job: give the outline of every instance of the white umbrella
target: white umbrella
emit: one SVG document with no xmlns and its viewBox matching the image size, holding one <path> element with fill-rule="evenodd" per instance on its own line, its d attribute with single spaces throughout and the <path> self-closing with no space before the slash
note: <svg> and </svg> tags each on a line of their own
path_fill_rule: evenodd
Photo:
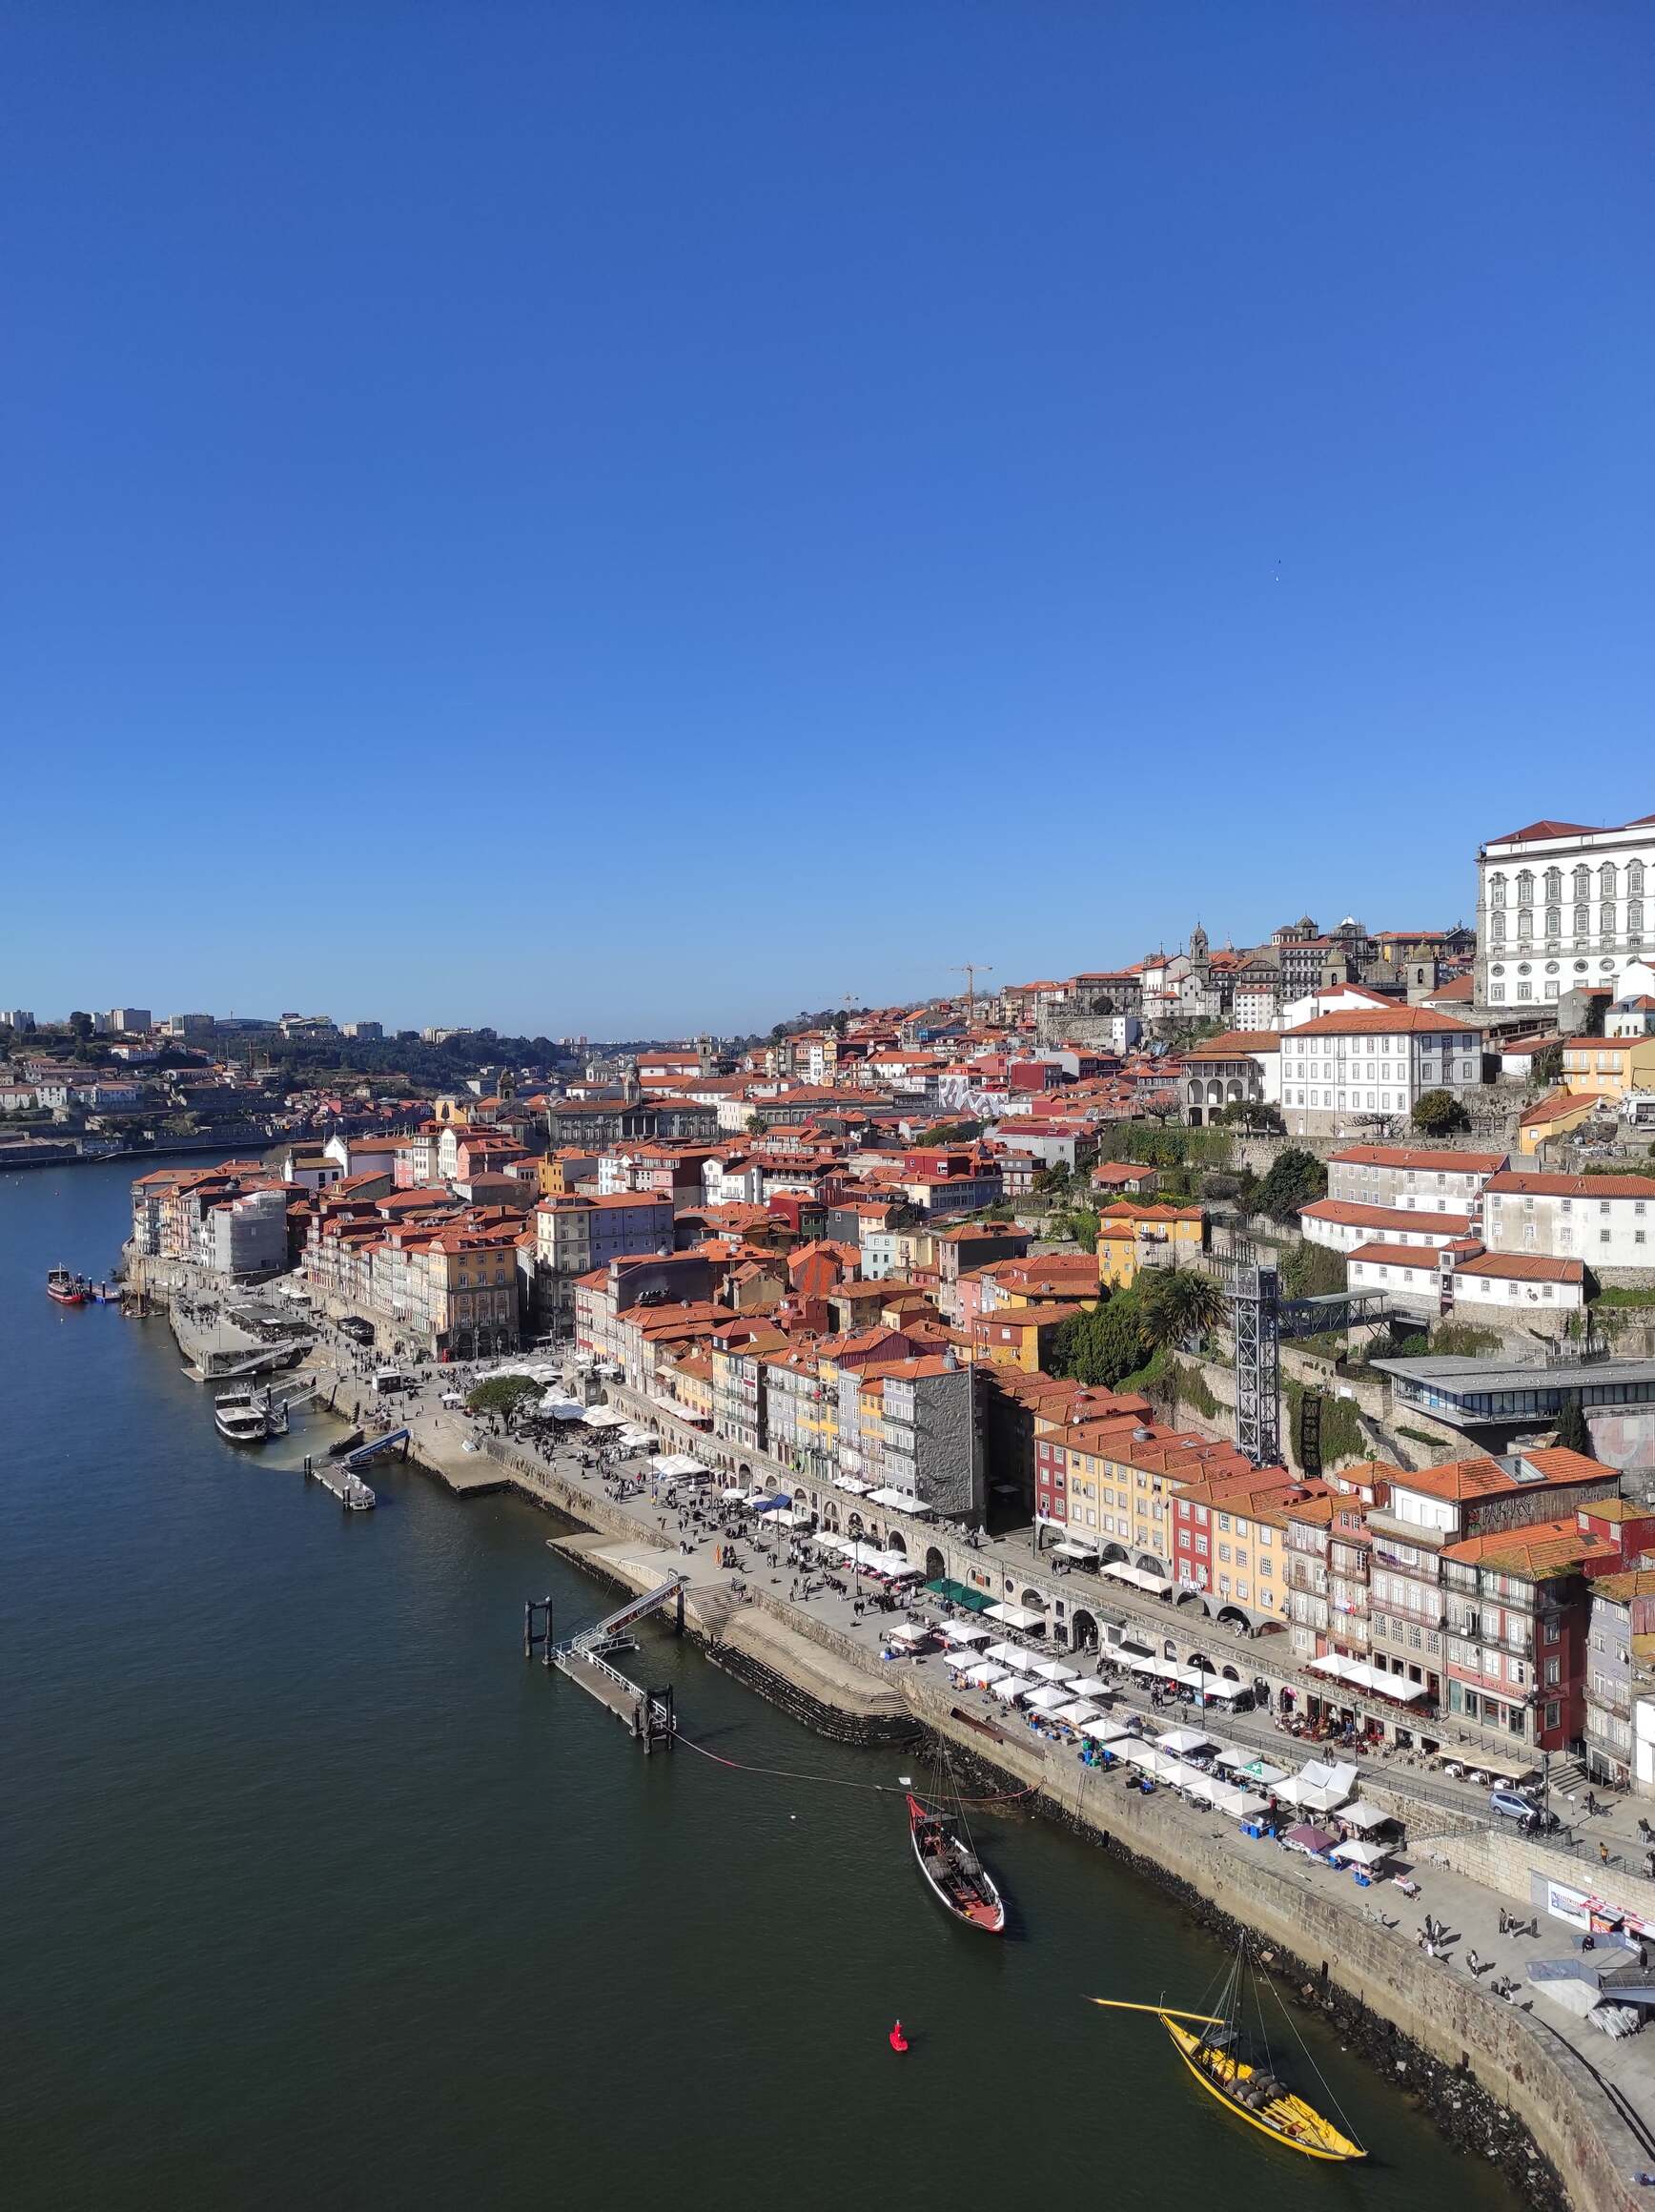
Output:
<svg viewBox="0 0 1655 2212">
<path fill-rule="evenodd" d="M 1101 1717 L 1099 1710 L 1083 1699 L 1077 1699 L 1056 1709 L 1054 1716 L 1073 1727 L 1080 1728 L 1086 1723 Z"/>
<path fill-rule="evenodd" d="M 1020 1647 L 1004 1641 L 988 1648 L 986 1655 L 1011 1667 L 1026 1668 L 1029 1662 L 1030 1655 Z"/>
<path fill-rule="evenodd" d="M 991 1662 L 980 1660 L 971 1664 L 969 1669 L 969 1680 L 976 1687 L 989 1688 L 1007 1677 L 1007 1670 Z"/>
<path fill-rule="evenodd" d="M 945 1641 L 955 1646 L 968 1646 L 986 1642 L 992 1632 L 974 1624 L 961 1623 L 948 1623 L 941 1631 Z"/>
<path fill-rule="evenodd" d="M 1186 1728 L 1175 1728 L 1157 1737 L 1156 1742 L 1161 1749 L 1179 1757 L 1187 1757 L 1192 1753 L 1212 1747 L 1212 1740 L 1198 1731 Z"/>
<path fill-rule="evenodd" d="M 991 1694 L 1010 1705 L 1035 1687 L 1025 1677 L 1007 1675 L 991 1686 Z"/>
<path fill-rule="evenodd" d="M 1044 1660 L 1035 1664 L 1032 1669 L 1036 1676 L 1052 1683 L 1073 1682 L 1083 1679 L 1080 1670 L 1054 1660 Z"/>
</svg>

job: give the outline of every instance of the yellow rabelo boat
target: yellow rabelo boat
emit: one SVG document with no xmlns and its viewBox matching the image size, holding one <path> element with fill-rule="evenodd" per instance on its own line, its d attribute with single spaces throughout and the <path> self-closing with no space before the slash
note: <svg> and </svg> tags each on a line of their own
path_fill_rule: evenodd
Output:
<svg viewBox="0 0 1655 2212">
<path fill-rule="evenodd" d="M 1150 2013 L 1158 2018 L 1190 2073 L 1211 2094 L 1244 2121 L 1304 2156 L 1324 2161 L 1348 2161 L 1365 2158 L 1363 2148 L 1277 2079 L 1267 2064 L 1259 2068 L 1240 2057 L 1236 2044 L 1233 2004 L 1224 2015 L 1211 2016 L 1162 2006 L 1095 1998 L 1090 2000 L 1106 2008 Z M 1238 1996 L 1240 1955 L 1227 1995 Z"/>
</svg>

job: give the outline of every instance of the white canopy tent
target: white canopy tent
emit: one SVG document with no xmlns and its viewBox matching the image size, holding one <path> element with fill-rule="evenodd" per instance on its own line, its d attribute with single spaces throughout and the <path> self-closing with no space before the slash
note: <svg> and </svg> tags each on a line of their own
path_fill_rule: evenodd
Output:
<svg viewBox="0 0 1655 2212">
<path fill-rule="evenodd" d="M 1371 1867 L 1391 1855 L 1389 1847 L 1374 1841 L 1362 1839 L 1350 1839 L 1338 1844 L 1330 1854 L 1334 1859 L 1357 1866 Z"/>
<path fill-rule="evenodd" d="M 787 1526 L 796 1528 L 807 1526 L 811 1517 L 808 1513 L 790 1506 L 776 1508 L 764 1517 L 767 1520 Z"/>
<path fill-rule="evenodd" d="M 1114 1746 L 1133 1736 L 1133 1731 L 1121 1723 L 1109 1716 L 1100 1717 L 1080 1723 L 1080 1731 L 1099 1744 Z"/>
<path fill-rule="evenodd" d="M 971 1685 L 981 1688 L 988 1688 L 1008 1677 L 1008 1670 L 994 1663 L 985 1660 L 968 1662 L 964 1669 Z"/>
<path fill-rule="evenodd" d="M 1035 1687 L 1028 1678 L 1008 1674 L 991 1686 L 991 1694 L 1009 1704 L 1013 1703 Z"/>
<path fill-rule="evenodd" d="M 992 1632 L 974 1623 L 950 1622 L 944 1627 L 941 1632 L 944 1638 L 949 1644 L 958 1647 L 966 1647 L 987 1642 Z"/>
<path fill-rule="evenodd" d="M 1054 1712 L 1070 1702 L 1067 1691 L 1052 1684 L 1044 1684 L 1029 1691 L 1027 1702 L 1032 1709 L 1046 1712 Z"/>
<path fill-rule="evenodd" d="M 628 1426 L 625 1416 L 612 1407 L 598 1405 L 585 1409 L 582 1418 L 585 1425 L 597 1430 L 614 1430 Z"/>
<path fill-rule="evenodd" d="M 858 1479 L 848 1475 L 836 1475 L 833 1479 L 835 1486 L 858 1497 L 867 1497 L 872 1486 Z"/>
<path fill-rule="evenodd" d="M 1261 1755 L 1241 1746 L 1220 1751 L 1216 1762 L 1217 1766 L 1266 1789 L 1271 1788 L 1288 1778 L 1288 1772 L 1267 1762 Z"/>
<path fill-rule="evenodd" d="M 1074 1559 L 1095 1558 L 1099 1549 L 1095 1543 L 1084 1543 L 1067 1537 L 1052 1548 L 1057 1556 Z"/>
<path fill-rule="evenodd" d="M 1338 1819 L 1343 1824 L 1364 1833 L 1394 1821 L 1397 1816 L 1387 1813 L 1371 1801 L 1359 1798 L 1353 1803 L 1339 1808 Z"/>
<path fill-rule="evenodd" d="M 930 1505 L 910 1493 L 885 1487 L 869 1492 L 868 1501 L 869 1505 L 892 1510 L 904 1511 L 916 1517 L 925 1517 L 934 1510 Z"/>
<path fill-rule="evenodd" d="M 1165 1596 L 1174 1587 L 1171 1579 L 1120 1561 L 1104 1563 L 1100 1569 L 1101 1574 L 1120 1580 L 1157 1596 Z"/>
<path fill-rule="evenodd" d="M 1013 1604 L 996 1603 L 985 1608 L 986 1616 L 1002 1622 L 1010 1627 L 1027 1631 L 1043 1629 L 1046 1624 L 1042 1613 Z"/>
<path fill-rule="evenodd" d="M 1020 1646 L 1003 1641 L 988 1647 L 986 1655 L 1010 1666 L 1027 1669 L 1031 1656 Z"/>
<path fill-rule="evenodd" d="M 1336 1653 L 1327 1653 L 1310 1662 L 1307 1669 L 1345 1683 L 1354 1689 L 1408 1703 L 1416 1702 L 1428 1694 L 1425 1687 L 1390 1672 L 1375 1669 L 1370 1664 Z"/>
<path fill-rule="evenodd" d="M 1046 1659 L 1034 1664 L 1032 1670 L 1036 1676 L 1048 1682 L 1057 1684 L 1075 1682 L 1085 1679 L 1080 1670 L 1054 1659 Z"/>
<path fill-rule="evenodd" d="M 1197 1751 L 1210 1751 L 1216 1748 L 1212 1739 L 1199 1731 L 1187 1728 L 1175 1728 L 1154 1739 L 1160 1749 L 1183 1759 Z"/>
<path fill-rule="evenodd" d="M 659 1475 L 678 1481 L 700 1481 L 708 1479 L 710 1471 L 701 1463 L 688 1454 L 665 1454 L 657 1459 L 655 1471 Z"/>
<path fill-rule="evenodd" d="M 913 1646 L 926 1642 L 934 1632 L 930 1625 L 923 1622 L 904 1621 L 898 1623 L 886 1632 L 890 1641 L 909 1646 Z"/>
<path fill-rule="evenodd" d="M 1083 1699 L 1077 1699 L 1054 1710 L 1054 1717 L 1077 1729 L 1081 1728 L 1086 1723 L 1102 1717 L 1099 1709 Z"/>
<path fill-rule="evenodd" d="M 582 1419 L 585 1409 L 580 1403 L 572 1400 L 557 1389 L 550 1389 L 541 1398 L 538 1410 L 541 1416 L 562 1421 Z"/>
</svg>

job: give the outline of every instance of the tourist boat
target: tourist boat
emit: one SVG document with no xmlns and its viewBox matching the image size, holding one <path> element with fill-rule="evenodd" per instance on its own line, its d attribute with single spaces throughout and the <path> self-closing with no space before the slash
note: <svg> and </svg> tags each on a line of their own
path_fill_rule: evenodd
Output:
<svg viewBox="0 0 1655 2212">
<path fill-rule="evenodd" d="M 967 1835 L 955 1833 L 947 1819 L 909 1792 L 907 1797 L 911 1843 L 918 1865 L 932 1893 L 955 1918 L 986 1932 L 1003 1934 L 1006 1922 L 1005 1903 Z"/>
<path fill-rule="evenodd" d="M 1212 2016 L 1162 2006 L 1094 1997 L 1092 2001 L 1106 2008 L 1154 2014 L 1160 2021 L 1188 2071 L 1204 2089 L 1247 2123 L 1300 2154 L 1320 2161 L 1350 2161 L 1366 2158 L 1362 2146 L 1277 2079 L 1266 2051 L 1264 2064 L 1257 2065 L 1241 2056 L 1236 2027 L 1244 1950 L 1238 1943 L 1236 1963 L 1226 1986 L 1220 2014 Z M 1296 2029 L 1292 2030 L 1314 2072 L 1314 2065 Z M 1283 2004 L 1282 2017 L 1293 2025 Z"/>
<path fill-rule="evenodd" d="M 227 1392 L 215 1401 L 215 1422 L 219 1432 L 227 1441 L 243 1445 L 263 1443 L 270 1432 L 269 1415 L 264 1401 L 250 1390 Z"/>
<path fill-rule="evenodd" d="M 87 1302 L 90 1287 L 85 1279 L 65 1268 L 60 1267 L 50 1270 L 47 1280 L 47 1294 L 56 1302 L 63 1305 L 78 1306 Z"/>
</svg>

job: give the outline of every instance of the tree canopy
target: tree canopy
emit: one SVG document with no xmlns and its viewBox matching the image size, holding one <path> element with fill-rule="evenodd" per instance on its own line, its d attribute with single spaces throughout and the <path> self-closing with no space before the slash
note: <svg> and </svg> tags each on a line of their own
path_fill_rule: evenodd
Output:
<svg viewBox="0 0 1655 2212">
<path fill-rule="evenodd" d="M 528 1400 L 538 1401 L 543 1394 L 543 1385 L 526 1375 L 509 1375 L 491 1378 L 475 1386 L 467 1398 L 467 1408 L 474 1413 L 497 1413 L 508 1419 L 524 1408 Z"/>
<path fill-rule="evenodd" d="M 1284 1221 L 1297 1219 L 1299 1207 L 1324 1196 L 1328 1185 L 1325 1166 L 1314 1154 L 1302 1148 L 1289 1146 L 1277 1156 L 1253 1194 L 1252 1202 L 1255 1211 Z"/>
<path fill-rule="evenodd" d="M 1059 1330 L 1053 1351 L 1055 1371 L 1091 1387 L 1114 1387 L 1144 1364 L 1153 1349 L 1146 1330 L 1143 1310 L 1135 1290 L 1122 1290 L 1093 1311 L 1076 1317 Z"/>
<path fill-rule="evenodd" d="M 1421 1134 L 1440 1135 L 1468 1131 L 1471 1125 L 1469 1115 L 1462 1101 L 1450 1091 L 1439 1089 L 1422 1093 L 1415 1103 L 1411 1116 L 1414 1128 Z"/>
<path fill-rule="evenodd" d="M 1217 1278 L 1193 1267 L 1149 1270 L 1134 1287 L 1141 1306 L 1143 1330 L 1153 1347 L 1173 1349 L 1207 1336 L 1222 1322 L 1228 1314 L 1228 1298 Z"/>
</svg>

